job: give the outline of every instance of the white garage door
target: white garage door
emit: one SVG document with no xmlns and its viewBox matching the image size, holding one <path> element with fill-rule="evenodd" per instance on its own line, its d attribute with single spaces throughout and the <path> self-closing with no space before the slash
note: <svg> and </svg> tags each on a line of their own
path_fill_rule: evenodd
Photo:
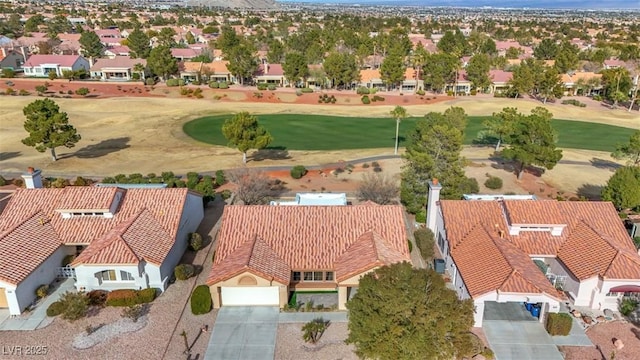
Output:
<svg viewBox="0 0 640 360">
<path fill-rule="evenodd" d="M 279 306 L 279 291 L 278 287 L 261 287 L 253 286 L 251 287 L 222 287 L 221 292 L 222 302 L 221 306 L 247 306 L 264 305 Z"/>
</svg>

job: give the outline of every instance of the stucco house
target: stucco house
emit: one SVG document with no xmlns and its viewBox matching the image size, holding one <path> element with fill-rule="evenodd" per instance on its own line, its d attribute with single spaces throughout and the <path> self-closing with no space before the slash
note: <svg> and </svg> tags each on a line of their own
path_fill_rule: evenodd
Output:
<svg viewBox="0 0 640 360">
<path fill-rule="evenodd" d="M 16 191 L 0 216 L 0 307 L 9 308 L 9 314 L 18 315 L 35 300 L 35 290 L 41 285 L 50 283 L 61 274 L 76 279 L 75 287 L 79 290 L 103 289 L 108 290 L 127 288 L 131 289 L 158 288 L 163 291 L 186 248 L 188 233 L 195 231 L 204 216 L 201 196 L 184 188 L 147 188 L 89 187 L 43 188 L 39 170 L 31 170 L 24 176 L 27 189 L 20 189 Z M 69 267 L 62 267 L 63 259 L 68 255 L 78 255 Z"/>
<path fill-rule="evenodd" d="M 89 62 L 84 58 L 78 55 L 41 55 L 37 54 L 29 57 L 23 66 L 24 70 L 24 75 L 28 77 L 47 77 L 50 72 L 55 73 L 58 77 L 62 77 L 65 71 L 77 71 L 83 69 L 88 72 L 90 68 Z"/>
<path fill-rule="evenodd" d="M 206 283 L 210 286 L 214 307 L 266 305 L 284 307 L 296 292 L 323 291 L 335 294 L 339 309 L 345 309 L 345 304 L 357 291 L 359 277 L 381 266 L 410 260 L 402 206 L 366 203 L 362 205 L 332 206 L 226 206 L 223 214 L 214 264 Z"/>
<path fill-rule="evenodd" d="M 288 81 L 284 75 L 284 71 L 281 64 L 270 64 L 265 62 L 259 65 L 253 77 L 254 82 L 260 84 L 260 83 L 273 84 L 282 87 L 288 84 Z"/>
<path fill-rule="evenodd" d="M 475 326 L 482 326 L 486 302 L 527 302 L 541 304 L 540 322 L 544 321 L 548 312 L 558 312 L 560 302 L 571 302 L 575 306 L 583 306 L 595 309 L 617 309 L 619 299 L 627 292 L 640 292 L 640 258 L 613 205 L 608 202 L 582 202 L 546 200 L 528 200 L 503 196 L 476 197 L 471 200 L 439 200 L 440 184 L 435 180 L 430 182 L 427 213 L 427 225 L 435 234 L 438 247 L 445 260 L 445 268 L 451 280 L 450 284 L 462 299 L 473 299 L 475 306 Z"/>
<path fill-rule="evenodd" d="M 24 57 L 23 53 L 13 49 L 9 49 L 0 47 L 0 69 L 10 69 L 16 71 L 20 71 L 25 61 L 25 57 Z"/>
<path fill-rule="evenodd" d="M 128 81 L 133 79 L 135 72 L 139 79 L 144 79 L 144 70 L 140 71 L 135 71 L 136 64 L 141 64 L 143 69 L 146 67 L 146 59 L 133 59 L 128 56 L 116 56 L 113 58 L 105 58 L 97 59 L 91 68 L 90 71 L 91 78 L 97 78 L 103 81 Z"/>
</svg>

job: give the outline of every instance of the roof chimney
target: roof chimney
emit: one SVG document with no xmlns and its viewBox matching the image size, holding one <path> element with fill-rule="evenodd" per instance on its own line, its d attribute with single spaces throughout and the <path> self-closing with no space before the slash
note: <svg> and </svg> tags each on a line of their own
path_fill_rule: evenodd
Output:
<svg viewBox="0 0 640 360">
<path fill-rule="evenodd" d="M 23 174 L 22 177 L 25 181 L 25 185 L 27 189 L 42 188 L 42 183 L 41 170 L 35 169 L 32 167 L 28 167 L 27 169 L 27 173 Z"/>
<path fill-rule="evenodd" d="M 437 204 L 439 200 L 439 194 L 442 187 L 439 183 L 437 178 L 433 178 L 429 183 L 428 197 L 427 204 L 427 217 L 426 215 L 427 227 L 435 234 L 437 234 Z"/>
</svg>

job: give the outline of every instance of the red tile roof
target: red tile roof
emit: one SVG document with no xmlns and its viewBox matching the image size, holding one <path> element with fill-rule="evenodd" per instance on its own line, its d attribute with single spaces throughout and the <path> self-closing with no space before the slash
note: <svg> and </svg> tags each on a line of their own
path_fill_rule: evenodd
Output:
<svg viewBox="0 0 640 360">
<path fill-rule="evenodd" d="M 176 237 L 188 191 L 186 188 L 158 189 L 127 189 L 88 187 L 67 187 L 63 189 L 21 189 L 16 192 L 0 217 L 0 232 L 8 232 L 32 216 L 38 210 L 42 215 L 42 219 L 51 226 L 53 231 L 45 240 L 53 246 L 82 244 L 89 245 L 74 263 L 107 263 L 122 264 L 134 260 L 131 252 L 138 258 L 142 258 L 151 263 L 159 264 L 164 260 Z M 104 206 L 117 193 L 122 193 L 122 198 L 116 211 L 111 219 L 100 216 L 78 216 L 64 219 L 57 211 L 64 207 L 72 207 L 75 199 L 84 209 L 96 206 Z M 31 239 L 27 236 L 20 236 L 11 251 L 18 253 Z M 127 250 L 119 241 L 124 241 L 131 251 Z M 34 258 L 33 263 L 41 263 Z"/>
<path fill-rule="evenodd" d="M 216 272 L 211 274 L 207 282 L 212 284 L 221 281 L 225 280 L 246 271 L 250 272 L 267 279 L 274 279 L 284 284 L 288 284 L 290 280 L 291 268 L 267 243 L 257 235 L 240 245 L 236 251 L 217 264 Z"/>
<path fill-rule="evenodd" d="M 11 227 L 5 228 L 0 233 L 0 280 L 15 285 L 19 284 L 60 247 L 61 243 L 55 240 L 56 234 L 51 222 L 47 221 L 44 213 L 31 209 L 31 214 L 27 214 L 28 209 L 25 209 L 25 216 L 20 222 L 14 223 Z"/>
<path fill-rule="evenodd" d="M 534 200 L 485 201 L 480 200 L 470 201 L 440 200 L 440 204 L 445 224 L 451 254 L 471 295 L 476 296 L 494 290 L 514 292 L 528 292 L 534 287 L 551 294 L 551 289 L 546 289 L 542 282 L 543 277 L 540 271 L 532 271 L 536 267 L 529 257 L 538 255 L 557 256 L 577 278 L 584 279 L 595 276 L 612 279 L 640 279 L 640 259 L 612 204 L 607 202 L 565 202 Z M 553 236 L 549 231 L 522 231 L 517 235 L 509 235 L 510 224 L 526 224 L 566 225 L 560 236 Z M 515 270 L 518 275 L 506 283 L 506 273 L 513 274 Z"/>
<path fill-rule="evenodd" d="M 77 61 L 80 56 L 76 55 L 36 55 L 38 54 L 30 56 L 24 65 L 26 67 L 32 67 L 39 66 L 43 64 L 56 64 L 63 67 L 72 67 L 75 62 Z"/>
<path fill-rule="evenodd" d="M 98 59 L 91 68 L 91 71 L 100 71 L 104 68 L 113 68 L 134 69 L 135 65 L 139 63 L 146 66 L 146 59 L 134 59 L 127 56 L 115 56 L 113 59 L 105 58 Z"/>
<path fill-rule="evenodd" d="M 334 263 L 334 269 L 336 273 L 336 280 L 340 282 L 374 268 L 377 267 L 400 262 L 408 261 L 407 255 L 391 247 L 389 243 L 376 233 L 372 231 L 365 233 L 346 250 Z"/>
<path fill-rule="evenodd" d="M 340 263 L 339 273 L 348 273 L 357 267 L 366 266 L 356 262 L 349 266 L 340 260 L 344 254 L 357 248 L 364 250 L 376 247 L 377 257 L 368 257 L 373 261 L 394 261 L 400 259 L 409 260 L 406 229 L 404 225 L 403 210 L 401 206 L 384 206 L 226 206 L 222 218 L 222 225 L 219 232 L 216 259 L 207 282 L 210 286 L 221 279 L 229 278 L 246 267 L 246 257 L 237 254 L 246 251 L 247 243 L 257 236 L 280 258 L 293 270 L 335 270 Z M 373 239 L 362 236 L 368 233 L 377 234 Z M 233 260 L 225 260 L 231 256 Z"/>
<path fill-rule="evenodd" d="M 100 210 L 105 212 L 109 210 L 115 198 L 117 193 L 123 193 L 124 189 L 119 189 L 115 187 L 110 188 L 90 187 L 68 187 L 62 193 L 56 206 L 56 210 Z"/>
</svg>

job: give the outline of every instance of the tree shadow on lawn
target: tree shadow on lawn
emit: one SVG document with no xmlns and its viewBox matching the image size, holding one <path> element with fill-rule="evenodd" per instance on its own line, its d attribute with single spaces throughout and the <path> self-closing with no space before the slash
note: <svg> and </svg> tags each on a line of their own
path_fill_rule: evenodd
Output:
<svg viewBox="0 0 640 360">
<path fill-rule="evenodd" d="M 256 151 L 252 154 L 250 159 L 257 162 L 265 160 L 283 160 L 291 158 L 287 149 L 283 146 L 272 146 L 274 147 L 269 147 L 262 149 Z"/>
<path fill-rule="evenodd" d="M 623 166 L 619 164 L 612 161 L 593 157 L 590 161 L 591 165 L 597 168 L 602 169 L 607 169 L 611 171 L 614 171 Z"/>
<path fill-rule="evenodd" d="M 592 184 L 584 184 L 578 188 L 576 194 L 581 197 L 587 198 L 588 200 L 595 201 L 600 201 L 603 187 L 604 186 Z"/>
<path fill-rule="evenodd" d="M 75 156 L 79 158 L 97 158 L 131 147 L 127 144 L 130 140 L 129 136 L 101 141 L 96 144 L 89 145 L 83 148 L 78 150 L 70 156 Z"/>
<path fill-rule="evenodd" d="M 4 152 L 0 153 L 0 160 L 8 160 L 17 157 L 21 155 L 21 153 L 20 151 L 16 151 L 14 152 Z"/>
</svg>

